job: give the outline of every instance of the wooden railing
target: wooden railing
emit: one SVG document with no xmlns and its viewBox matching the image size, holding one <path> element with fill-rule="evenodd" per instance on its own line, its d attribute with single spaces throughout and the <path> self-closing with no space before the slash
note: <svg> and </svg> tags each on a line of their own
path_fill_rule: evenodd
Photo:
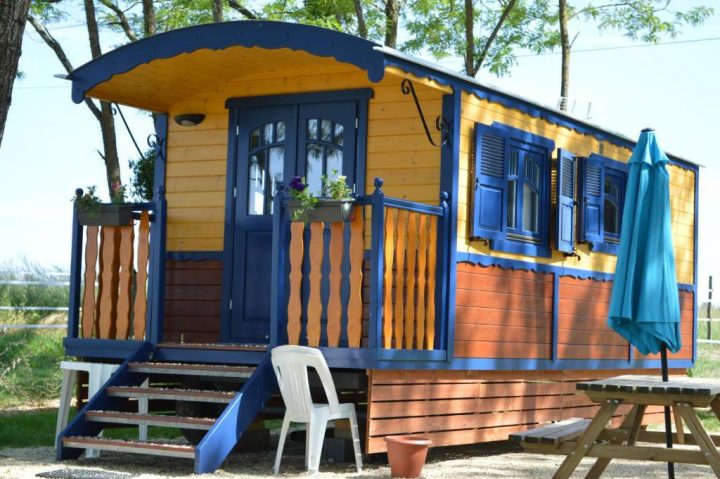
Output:
<svg viewBox="0 0 720 479">
<path fill-rule="evenodd" d="M 123 206 L 132 211 L 132 220 L 126 225 L 102 224 L 102 219 L 98 220 L 101 224 L 95 225 L 80 224 L 76 205 L 73 221 L 73 255 L 71 269 L 71 283 L 68 331 L 68 337 L 83 339 L 150 340 L 150 289 L 149 273 L 155 250 L 154 239 L 159 236 L 152 225 L 157 219 L 157 204 L 163 204 L 164 199 L 157 203 L 137 203 Z"/>
<path fill-rule="evenodd" d="M 443 349 L 436 332 L 445 327 L 443 309 L 443 269 L 438 267 L 438 261 L 445 256 L 447 206 L 443 198 L 439 207 L 385 197 L 381 190 L 382 180 L 377 178 L 373 195 L 356 198 L 353 220 L 348 223 L 288 222 L 282 198 L 276 199 L 274 225 L 272 315 L 271 343 L 307 344 L 311 346 L 399 349 Z M 370 237 L 370 255 L 366 255 L 366 242 Z"/>
</svg>

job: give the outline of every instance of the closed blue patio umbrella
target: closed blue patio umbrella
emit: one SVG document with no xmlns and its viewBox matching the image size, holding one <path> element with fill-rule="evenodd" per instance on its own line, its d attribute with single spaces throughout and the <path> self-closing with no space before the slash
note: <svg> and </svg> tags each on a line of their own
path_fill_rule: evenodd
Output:
<svg viewBox="0 0 720 479">
<path fill-rule="evenodd" d="M 608 324 L 645 355 L 661 352 L 662 378 L 667 381 L 667 351 L 676 352 L 681 348 L 680 331 L 680 310 L 672 240 L 669 192 L 669 175 L 666 168 L 668 158 L 659 147 L 653 129 L 644 129 L 629 161 L 629 172 L 618 255 L 610 305 Z M 665 419 L 668 447 L 672 447 L 669 407 L 665 410 Z M 668 469 L 670 477 L 674 476 L 673 466 L 669 462 Z"/>
</svg>

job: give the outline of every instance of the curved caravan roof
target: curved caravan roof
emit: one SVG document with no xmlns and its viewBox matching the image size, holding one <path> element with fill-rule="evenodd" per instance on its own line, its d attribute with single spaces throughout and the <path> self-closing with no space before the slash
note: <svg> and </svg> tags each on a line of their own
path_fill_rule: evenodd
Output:
<svg viewBox="0 0 720 479">
<path fill-rule="evenodd" d="M 122 46 L 76 69 L 68 77 L 72 82 L 72 99 L 77 103 L 82 102 L 86 96 L 129 105 L 149 110 L 166 112 L 171 104 L 199 91 L 212 90 L 215 85 L 264 70 L 277 70 L 280 76 L 283 68 L 308 68 L 319 72 L 330 71 L 340 63 L 366 72 L 369 82 L 380 83 L 388 69 L 400 70 L 415 77 L 424 78 L 439 86 L 465 91 L 484 99 L 517 109 L 529 115 L 630 148 L 634 148 L 635 140 L 506 91 L 480 82 L 472 78 L 358 37 L 317 27 L 293 23 L 261 21 L 236 21 L 202 25 L 166 32 Z"/>
</svg>

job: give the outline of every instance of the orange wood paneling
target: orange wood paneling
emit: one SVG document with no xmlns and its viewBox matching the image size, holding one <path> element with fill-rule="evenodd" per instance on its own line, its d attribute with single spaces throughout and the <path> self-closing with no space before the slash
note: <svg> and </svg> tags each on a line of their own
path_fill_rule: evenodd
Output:
<svg viewBox="0 0 720 479">
<path fill-rule="evenodd" d="M 405 308 L 404 347 L 411 350 L 414 346 L 416 314 L 415 316 L 415 299 L 416 267 L 418 236 L 417 225 L 418 227 L 418 214 L 414 212 L 410 212 L 408 216 L 407 233 L 407 248 L 406 252 L 407 260 L 407 264 Z"/>
<path fill-rule="evenodd" d="M 385 265 L 384 280 L 383 324 L 383 347 L 387 349 L 392 348 L 393 326 L 393 301 L 392 297 L 393 281 L 393 264 L 395 247 L 396 213 L 395 209 L 390 208 L 385 211 L 386 216 L 385 221 L 385 228 L 384 261 Z"/>
<path fill-rule="evenodd" d="M 348 342 L 350 347 L 360 347 L 362 335 L 362 316 L 363 312 L 362 297 L 363 270 L 364 238 L 363 225 L 364 227 L 363 209 L 357 205 L 355 208 L 355 215 L 350 227 L 351 231 L 350 247 L 350 293 L 348 303 L 348 333 Z"/>
<path fill-rule="evenodd" d="M 319 347 L 321 327 L 321 318 L 323 308 L 321 298 L 321 285 L 322 277 L 321 266 L 323 255 L 324 246 L 323 241 L 323 231 L 324 227 L 323 223 L 315 222 L 310 224 L 310 231 L 311 235 L 309 257 L 310 270 L 309 277 L 309 294 L 307 308 L 307 335 L 308 345 L 312 347 Z"/>
<path fill-rule="evenodd" d="M 96 315 L 95 311 L 96 305 L 95 291 L 96 271 L 96 264 L 98 257 L 98 226 L 87 226 L 86 231 L 85 264 L 83 299 L 82 302 L 81 337 L 85 339 L 92 338 L 96 320 Z"/>
<path fill-rule="evenodd" d="M 429 222 L 429 229 L 428 233 L 429 237 L 428 250 L 427 281 L 427 299 L 426 316 L 425 339 L 425 349 L 434 349 L 435 329 L 435 299 L 436 277 L 437 247 L 437 230 L 438 220 L 436 216 L 431 216 Z"/>
<path fill-rule="evenodd" d="M 460 263 L 457 268 L 455 355 L 461 357 L 496 358 L 550 358 L 551 352 L 553 304 L 552 300 L 553 284 L 552 275 L 534 272 L 505 269 L 498 267 L 486 267 Z"/>
<path fill-rule="evenodd" d="M 118 274 L 119 250 L 119 228 L 114 226 L 102 226 L 100 233 L 100 253 L 98 287 L 98 305 L 96 311 L 96 331 L 100 339 L 114 339 L 116 328 L 115 324 L 117 312 L 118 284 L 119 280 Z"/>
<path fill-rule="evenodd" d="M 291 233 L 289 257 L 290 262 L 289 283 L 288 321 L 287 328 L 289 344 L 299 344 L 301 328 L 302 301 L 301 296 L 302 270 L 302 262 L 304 246 L 303 234 L 304 228 L 304 224 L 300 222 L 293 222 L 290 227 Z"/>
<path fill-rule="evenodd" d="M 404 302 L 405 264 L 406 246 L 406 235 L 408 216 L 407 210 L 399 210 L 397 216 L 398 216 L 396 228 L 397 238 L 396 247 L 394 289 L 395 293 L 394 302 L 394 328 L 395 348 L 402 349 L 403 345 L 404 323 L 405 319 L 403 306 Z"/>
<path fill-rule="evenodd" d="M 147 283 L 148 273 L 149 247 L 149 211 L 142 211 L 138 232 L 137 255 L 136 291 L 133 312 L 133 337 L 136 341 L 145 339 L 145 334 L 147 310 Z"/>
<path fill-rule="evenodd" d="M 367 453 L 385 452 L 384 436 L 399 434 L 415 434 L 431 438 L 436 446 L 456 445 L 507 439 L 509 434 L 535 427 L 543 423 L 575 417 L 592 418 L 599 406 L 593 403 L 583 394 L 576 391 L 577 381 L 592 380 L 622 374 L 642 373 L 634 370 L 511 371 L 371 370 L 369 380 Z M 630 405 L 620 407 L 614 416 L 613 422 L 616 426 L 629 410 Z M 659 422 L 662 418 L 652 410 L 646 417 L 646 423 Z"/>
<path fill-rule="evenodd" d="M 338 347 L 341 333 L 341 289 L 340 289 L 342 277 L 341 270 L 341 266 L 343 255 L 343 223 L 339 222 L 331 223 L 331 236 L 329 250 L 330 271 L 328 275 L 330 290 L 327 306 L 327 331 L 328 345 L 332 347 Z"/>
</svg>

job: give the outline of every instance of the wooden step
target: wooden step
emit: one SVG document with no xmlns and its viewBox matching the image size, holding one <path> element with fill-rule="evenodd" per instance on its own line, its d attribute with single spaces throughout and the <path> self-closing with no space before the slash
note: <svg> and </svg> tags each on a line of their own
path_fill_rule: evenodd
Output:
<svg viewBox="0 0 720 479">
<path fill-rule="evenodd" d="M 212 427 L 216 420 L 212 418 L 152 415 L 109 411 L 90 411 L 85 414 L 87 420 L 96 422 L 121 424 L 154 426 L 189 429 L 208 430 Z"/>
<path fill-rule="evenodd" d="M 249 378 L 255 370 L 255 367 L 245 366 L 232 366 L 222 365 L 200 364 L 166 363 L 140 362 L 129 363 L 129 368 L 131 372 L 151 374 L 179 375 L 192 376 L 235 378 Z"/>
<path fill-rule="evenodd" d="M 267 344 L 256 344 L 234 343 L 179 343 L 163 342 L 158 344 L 158 348 L 177 349 L 196 349 L 211 350 L 234 351 L 263 352 L 267 351 Z"/>
<path fill-rule="evenodd" d="M 161 388 L 153 388 L 131 387 L 119 386 L 117 387 L 108 387 L 106 391 L 109 396 L 117 397 L 136 398 L 159 399 L 181 401 L 219 403 L 230 403 L 236 394 L 236 392 L 213 391 L 200 390 Z"/>
<path fill-rule="evenodd" d="M 161 443 L 117 440 L 113 439 L 80 437 L 65 437 L 63 440 L 63 446 L 68 447 L 80 448 L 84 449 L 89 448 L 96 450 L 112 451 L 162 456 L 194 459 L 195 455 L 195 446 Z"/>
</svg>

